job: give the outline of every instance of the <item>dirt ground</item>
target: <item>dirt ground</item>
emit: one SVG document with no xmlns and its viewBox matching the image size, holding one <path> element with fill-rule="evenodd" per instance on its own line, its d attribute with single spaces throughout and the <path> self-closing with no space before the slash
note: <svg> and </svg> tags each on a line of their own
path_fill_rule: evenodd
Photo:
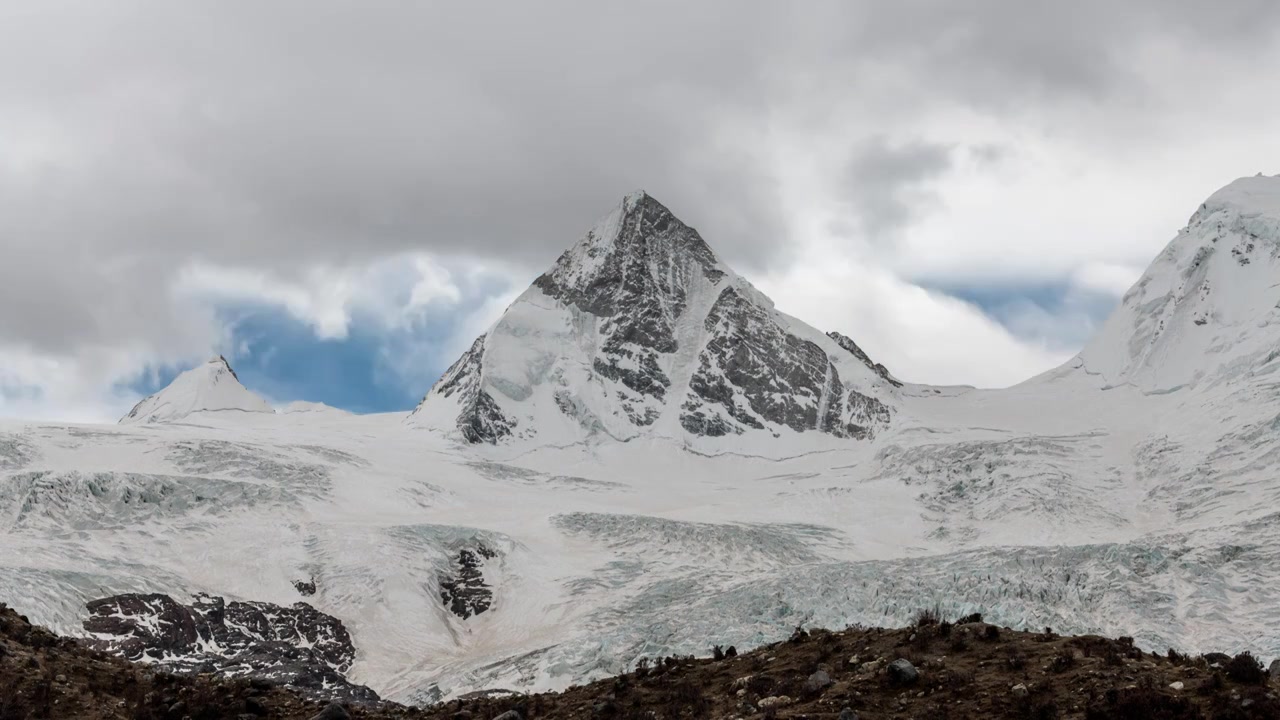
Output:
<svg viewBox="0 0 1280 720">
<path fill-rule="evenodd" d="M 828 718 L 832 720 L 1027 718 L 1210 719 L 1280 718 L 1280 679 L 1271 678 L 1253 657 L 1155 655 L 1139 651 L 1129 640 L 1015 631 L 967 618 L 967 622 L 941 622 L 925 613 L 915 628 L 799 632 L 789 641 L 722 658 L 657 658 L 632 673 L 551 694 L 464 698 L 428 708 L 409 708 L 389 703 L 344 708 L 352 718 L 490 720 L 513 710 L 522 718 L 779 718 Z M 204 676 L 175 677 L 96 652 L 30 624 L 16 612 L 0 605 L 0 720 L 21 718 L 179 720 L 276 718 L 306 720 L 322 712 L 323 705 L 266 684 Z M 338 707 L 327 712 L 340 719 Z"/>
</svg>

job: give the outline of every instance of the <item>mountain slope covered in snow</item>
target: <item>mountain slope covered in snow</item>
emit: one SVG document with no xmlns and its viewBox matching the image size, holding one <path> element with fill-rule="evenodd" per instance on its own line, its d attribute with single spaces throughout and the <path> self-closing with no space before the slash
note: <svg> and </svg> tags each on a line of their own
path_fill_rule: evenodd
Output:
<svg viewBox="0 0 1280 720">
<path fill-rule="evenodd" d="M 935 603 L 952 617 L 978 611 L 1002 625 L 1133 636 L 1146 649 L 1280 651 L 1280 400 L 1273 374 L 1279 367 L 1280 176 L 1238 180 L 1209 199 L 1126 296 L 1097 339 L 1065 366 L 1006 390 L 944 388 L 900 383 L 845 336 L 824 334 L 782 313 L 717 259 L 700 237 L 649 196 L 635 194 L 558 260 L 444 376 L 411 416 L 211 411 L 214 402 L 174 402 L 171 416 L 148 409 L 139 416 L 183 420 L 112 426 L 0 423 L 0 598 L 61 632 L 88 633 L 86 604 L 109 596 L 156 593 L 193 608 L 208 594 L 253 610 L 309 606 L 289 614 L 348 630 L 355 659 L 340 665 L 348 681 L 401 701 L 420 702 L 482 689 L 546 689 L 619 672 L 642 656 L 705 652 L 713 643 L 748 647 L 785 637 L 799 624 L 895 626 Z"/>
<path fill-rule="evenodd" d="M 1122 304 L 1079 358 L 1086 371 L 1100 375 L 1108 384 L 1131 383 L 1149 392 L 1167 392 L 1203 382 L 1228 382 L 1266 362 L 1274 349 L 1280 313 L 1280 195 L 1275 192 L 1276 178 L 1260 176 L 1241 179 L 1212 195 L 1192 216 L 1187 227 L 1162 251 L 1142 278 L 1124 297 Z"/>
</svg>

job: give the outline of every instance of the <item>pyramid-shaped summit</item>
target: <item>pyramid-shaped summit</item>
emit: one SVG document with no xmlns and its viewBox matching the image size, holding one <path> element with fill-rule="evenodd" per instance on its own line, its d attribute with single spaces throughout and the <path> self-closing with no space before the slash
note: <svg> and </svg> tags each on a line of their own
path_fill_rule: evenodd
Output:
<svg viewBox="0 0 1280 720">
<path fill-rule="evenodd" d="M 232 410 L 236 411 L 274 413 L 273 409 L 266 401 L 243 386 L 225 358 L 220 355 L 199 366 L 180 374 L 164 389 L 145 398 L 120 420 L 118 424 L 159 423 L 176 421 L 198 412 Z"/>
<path fill-rule="evenodd" d="M 410 417 L 411 424 L 455 434 L 468 442 L 494 443 L 537 438 L 540 443 L 571 442 L 592 438 L 627 440 L 644 435 L 722 444 L 759 435 L 866 438 L 888 423 L 896 397 L 894 383 L 871 364 L 821 332 L 775 310 L 771 301 L 721 262 L 699 234 L 646 192 L 629 195 L 559 258 L 441 378 Z"/>
</svg>

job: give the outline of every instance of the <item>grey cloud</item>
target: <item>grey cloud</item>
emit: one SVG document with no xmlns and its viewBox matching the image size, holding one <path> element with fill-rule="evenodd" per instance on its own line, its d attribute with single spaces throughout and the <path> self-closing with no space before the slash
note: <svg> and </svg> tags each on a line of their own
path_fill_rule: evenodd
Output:
<svg viewBox="0 0 1280 720">
<path fill-rule="evenodd" d="M 877 137 L 865 142 L 854 154 L 846 176 L 845 198 L 853 209 L 862 232 L 869 239 L 875 241 L 889 239 L 897 232 L 909 224 L 915 215 L 927 212 L 936 198 L 927 183 L 952 167 L 952 150 L 950 146 L 919 141 L 895 145 L 885 137 Z"/>
<path fill-rule="evenodd" d="M 1008 146 L 992 143 L 986 143 L 970 146 L 966 149 L 969 157 L 976 163 L 982 165 L 996 165 L 1004 161 L 1014 154 L 1014 150 Z"/>
<path fill-rule="evenodd" d="M 97 245 L 148 253 L 197 251 L 217 259 L 263 261 L 355 256 L 412 248 L 508 255 L 538 266 L 548 263 L 625 193 L 641 185 L 711 229 L 749 214 L 754 232 L 720 239 L 726 251 L 755 260 L 770 251 L 778 225 L 766 170 L 717 155 L 708 141 L 723 117 L 747 116 L 759 108 L 750 87 L 764 57 L 750 54 L 767 45 L 767 18 L 750 14 L 694 15 L 674 5 L 627 12 L 597 10 L 594 5 L 507 7 L 502 18 L 443 4 L 283 3 L 204 14 L 170 5 L 135 5 L 61 41 L 56 35 L 70 17 L 37 18 L 4 39 L 7 73 L 27 92 L 0 100 L 70 138 L 70 163 L 47 168 L 39 185 L 16 180 L 19 214 L 4 219 L 6 235 L 46 230 L 63 244 L 91 232 Z M 719 200 L 700 212 L 691 202 L 708 194 Z M 30 82 L 32 62 L 43 64 L 40 83 Z M 717 34 L 704 33 L 714 20 L 722 24 Z M 67 65 L 63 53 L 84 63 Z"/>
<path fill-rule="evenodd" d="M 728 261 L 749 271 L 788 262 L 784 212 L 769 152 L 737 137 L 766 137 L 779 111 L 798 106 L 832 124 L 838 95 L 862 92 L 866 79 L 888 66 L 935 97 L 977 107 L 1104 98 L 1141 92 L 1142 82 L 1123 62 L 1126 50 L 1150 37 L 1190 38 L 1216 52 L 1239 52 L 1276 28 L 1276 3 L 1112 3 L 902 2 L 514 3 L 499 9 L 472 3 L 308 1 L 262 3 L 82 2 L 0 3 L 0 340 L 58 352 L 84 342 L 143 341 L 152 346 L 191 331 L 184 310 L 163 305 L 174 270 L 191 258 L 287 271 L 307 262 L 353 263 L 409 249 L 504 259 L 536 274 L 626 192 L 643 186 L 701 231 Z M 890 232 L 908 220 L 922 182 L 946 169 L 949 153 L 936 143 L 900 144 L 874 137 L 850 166 L 848 194 L 873 232 Z M 868 114 L 894 102 L 867 95 Z M 930 112 L 925 106 L 891 108 L 897 113 Z"/>
<path fill-rule="evenodd" d="M 844 39 L 856 43 L 860 54 L 897 61 L 915 68 L 918 79 L 940 94 L 961 96 L 967 103 L 998 107 L 1003 111 L 1030 102 L 1049 104 L 1066 99 L 1116 102 L 1143 96 L 1147 80 L 1130 54 L 1156 40 L 1208 50 L 1210 55 L 1231 54 L 1249 55 L 1250 45 L 1275 38 L 1280 20 L 1280 5 L 1269 0 L 1235 0 L 1223 3 L 1200 0 L 1136 0 L 1120 3 L 1104 0 L 1082 0 L 1076 2 L 981 0 L 959 3 L 942 0 L 912 0 L 892 3 L 857 3 L 857 16 Z"/>
</svg>

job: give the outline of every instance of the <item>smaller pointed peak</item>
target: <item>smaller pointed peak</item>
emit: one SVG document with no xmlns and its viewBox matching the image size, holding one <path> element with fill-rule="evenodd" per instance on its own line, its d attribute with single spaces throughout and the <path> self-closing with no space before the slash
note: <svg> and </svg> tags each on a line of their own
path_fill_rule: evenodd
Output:
<svg viewBox="0 0 1280 720">
<path fill-rule="evenodd" d="M 165 388 L 142 399 L 119 423 L 124 424 L 168 422 L 178 421 L 196 412 L 232 410 L 250 412 L 275 413 L 274 409 L 262 398 L 244 387 L 224 356 L 218 355 L 199 365 L 176 376 Z"/>
<path fill-rule="evenodd" d="M 229 361 L 221 354 L 219 354 L 208 360 L 206 364 L 211 365 L 220 365 L 230 373 L 233 378 L 239 381 L 238 376 L 230 365 Z"/>
</svg>

